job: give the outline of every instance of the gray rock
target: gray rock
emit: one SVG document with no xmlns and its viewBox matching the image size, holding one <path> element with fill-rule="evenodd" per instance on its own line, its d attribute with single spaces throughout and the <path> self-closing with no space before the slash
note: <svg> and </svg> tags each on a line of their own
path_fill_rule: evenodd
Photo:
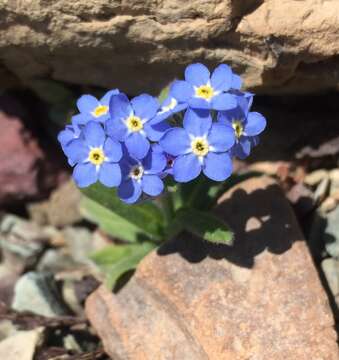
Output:
<svg viewBox="0 0 339 360">
<path fill-rule="evenodd" d="M 324 239 L 325 243 L 326 250 L 328 254 L 335 258 L 339 259 L 339 207 L 336 207 L 335 209 L 327 214 L 325 220 L 326 220 L 325 224 L 325 231 L 323 239 Z"/>
<path fill-rule="evenodd" d="M 79 266 L 73 259 L 70 255 L 65 253 L 61 248 L 61 250 L 49 249 L 44 253 L 39 262 L 37 266 L 38 271 L 44 272 L 59 273 L 57 272 L 73 269 Z"/>
<path fill-rule="evenodd" d="M 32 265 L 43 250 L 47 242 L 47 237 L 42 228 L 35 224 L 13 215 L 7 215 L 2 218 L 0 225 L 0 246 L 2 249 L 4 258 L 10 266 L 20 272 L 25 268 Z"/>
<path fill-rule="evenodd" d="M 330 185 L 330 181 L 328 177 L 324 177 L 318 185 L 314 194 L 314 201 L 317 203 L 321 203 L 326 197 L 329 191 Z"/>
<path fill-rule="evenodd" d="M 337 304 L 339 307 L 338 299 L 339 301 L 339 261 L 335 259 L 331 258 L 326 258 L 328 259 L 323 260 L 321 264 L 322 270 L 323 270 L 329 286 L 332 293 L 334 297 L 337 297 Z"/>
<path fill-rule="evenodd" d="M 29 311 L 39 315 L 50 317 L 66 315 L 68 312 L 60 297 L 53 275 L 35 272 L 29 272 L 22 276 L 18 281 L 15 287 L 14 297 L 12 305 L 12 309 L 19 311 Z"/>
</svg>

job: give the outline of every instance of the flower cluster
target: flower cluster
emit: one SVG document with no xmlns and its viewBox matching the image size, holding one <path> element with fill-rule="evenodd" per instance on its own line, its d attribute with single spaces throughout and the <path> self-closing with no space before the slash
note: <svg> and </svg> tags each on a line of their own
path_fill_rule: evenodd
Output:
<svg viewBox="0 0 339 360">
<path fill-rule="evenodd" d="M 161 105 L 156 98 L 145 93 L 129 100 L 127 96 L 116 89 L 108 92 L 99 100 L 90 95 L 84 95 L 76 102 L 79 112 L 59 135 L 58 139 L 70 165 L 74 167 L 73 178 L 79 187 L 86 187 L 98 181 L 108 187 L 118 187 L 118 196 L 126 203 L 135 203 L 144 194 L 154 197 L 159 195 L 164 189 L 163 179 L 167 176 L 172 176 L 176 182 L 188 182 L 198 177 L 202 173 L 207 177 L 216 181 L 224 181 L 232 174 L 232 157 L 243 159 L 249 155 L 252 147 L 258 143 L 258 136 L 265 128 L 267 120 L 259 113 L 250 111 L 253 99 L 253 94 L 241 91 L 241 79 L 225 64 L 219 65 L 211 74 L 203 64 L 190 64 L 185 71 L 185 80 L 177 80 L 170 87 L 168 96 Z"/>
</svg>

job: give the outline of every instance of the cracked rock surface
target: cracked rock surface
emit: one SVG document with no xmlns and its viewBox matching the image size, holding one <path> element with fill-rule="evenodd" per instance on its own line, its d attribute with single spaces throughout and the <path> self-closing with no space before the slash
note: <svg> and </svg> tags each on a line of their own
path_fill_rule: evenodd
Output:
<svg viewBox="0 0 339 360">
<path fill-rule="evenodd" d="M 186 2 L 179 0 L 97 0 L 89 2 L 85 0 L 29 0 L 23 1 L 1 0 L 0 5 L 0 73 L 4 75 L 4 82 L 13 75 L 27 84 L 37 78 L 53 79 L 70 83 L 95 85 L 105 87 L 117 87 L 133 95 L 142 90 L 156 92 L 180 74 L 185 65 L 191 62 L 200 61 L 212 66 L 222 62 L 230 63 L 244 78 L 246 88 L 263 93 L 316 93 L 326 90 L 337 90 L 339 81 L 339 2 L 335 0 L 307 0 L 303 1 L 287 0 L 248 0 L 242 1 L 220 0 L 193 0 Z"/>
</svg>

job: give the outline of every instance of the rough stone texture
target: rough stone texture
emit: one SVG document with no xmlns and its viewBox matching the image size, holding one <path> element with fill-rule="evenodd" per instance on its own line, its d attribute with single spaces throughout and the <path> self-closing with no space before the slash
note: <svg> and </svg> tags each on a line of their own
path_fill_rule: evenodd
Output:
<svg viewBox="0 0 339 360">
<path fill-rule="evenodd" d="M 337 360 L 339 356 L 333 324 L 333 317 L 325 294 L 293 213 L 280 189 L 272 180 L 261 178 L 246 181 L 227 193 L 220 201 L 217 211 L 235 229 L 236 239 L 233 247 L 214 246 L 185 235 L 149 255 L 142 261 L 130 282 L 116 296 L 101 287 L 88 298 L 86 308 L 88 317 L 102 339 L 107 352 L 114 359 L 164 359 L 267 360 Z"/>
<path fill-rule="evenodd" d="M 27 331 L 19 331 L 13 335 L 4 340 L 0 342 L 0 359 L 33 360 L 36 347 L 40 345 L 43 341 L 43 333 L 44 329 L 40 327 L 33 330 Z"/>
<path fill-rule="evenodd" d="M 131 94 L 150 90 L 154 92 L 180 74 L 186 63 L 199 60 L 211 65 L 222 62 L 228 62 L 245 77 L 246 87 L 265 93 L 311 93 L 331 89 L 338 89 L 339 75 L 339 2 L 335 0 L 307 0 L 303 1 L 289 0 L 246 0 L 242 1 L 220 0 L 194 0 L 190 1 L 174 0 L 97 0 L 89 2 L 85 0 L 29 0 L 23 1 L 1 0 L 0 5 L 0 67 L 3 73 L 13 73 L 25 82 L 29 82 L 34 78 L 46 78 L 81 84 L 90 84 L 108 87 L 118 87 Z"/>
<path fill-rule="evenodd" d="M 33 129 L 37 123 L 36 117 L 18 100 L 13 96 L 4 94 L 0 96 L 0 126 L 1 130 L 0 137 L 0 206 L 4 206 L 9 205 L 14 206 L 28 200 L 36 200 L 47 196 L 50 190 L 65 179 L 66 175 L 62 163 L 60 161 L 60 153 L 55 151 L 51 143 L 46 146 L 42 146 L 41 139 L 46 137 L 42 135 L 39 140 L 33 130 L 26 125 L 30 123 Z"/>
</svg>

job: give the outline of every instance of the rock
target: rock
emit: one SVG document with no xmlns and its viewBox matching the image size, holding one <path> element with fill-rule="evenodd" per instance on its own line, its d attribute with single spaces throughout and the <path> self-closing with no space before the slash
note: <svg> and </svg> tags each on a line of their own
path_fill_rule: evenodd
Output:
<svg viewBox="0 0 339 360">
<path fill-rule="evenodd" d="M 294 215 L 281 190 L 272 180 L 265 178 L 253 178 L 233 188 L 220 199 L 216 212 L 229 223 L 236 235 L 233 247 L 213 245 L 185 234 L 149 254 L 140 264 L 134 276 L 116 295 L 101 287 L 88 297 L 86 305 L 87 316 L 103 341 L 106 352 L 113 358 L 124 359 L 187 359 L 243 360 L 247 359 L 274 360 L 303 360 L 316 359 L 337 360 L 339 356 L 333 317 L 313 263 Z"/>
<path fill-rule="evenodd" d="M 7 320 L 3 320 L 1 321 L 0 322 L 0 343 L 1 345 L 1 341 L 13 335 L 17 332 L 17 328 L 16 327 L 11 321 Z"/>
<path fill-rule="evenodd" d="M 336 208 L 338 202 L 335 198 L 331 197 L 327 197 L 320 206 L 320 210 L 321 212 L 326 213 L 330 212 Z"/>
<path fill-rule="evenodd" d="M 79 264 L 75 262 L 73 258 L 65 251 L 61 250 L 49 249 L 44 253 L 39 262 L 37 266 L 37 270 L 41 272 L 45 272 L 56 273 L 63 271 L 71 270 L 79 267 Z"/>
<path fill-rule="evenodd" d="M 326 215 L 325 229 L 324 230 L 323 239 L 325 243 L 325 248 L 329 255 L 338 259 L 339 259 L 339 207 L 336 207 L 333 211 L 327 214 Z"/>
<path fill-rule="evenodd" d="M 11 268 L 17 273 L 21 273 L 26 268 L 34 264 L 46 245 L 48 237 L 42 228 L 31 222 L 25 220 L 13 215 L 6 215 L 1 219 L 0 226 L 0 244 L 3 254 L 4 260 L 8 265 Z"/>
<path fill-rule="evenodd" d="M 328 194 L 330 185 L 330 181 L 329 178 L 323 178 L 316 188 L 314 195 L 314 200 L 316 203 L 320 203 L 325 199 Z"/>
<path fill-rule="evenodd" d="M 18 281 L 15 287 L 15 292 L 12 307 L 14 310 L 21 311 L 29 311 L 42 316 L 50 317 L 66 315 L 68 314 L 68 310 L 62 302 L 55 282 L 54 281 L 53 276 L 44 273 L 30 272 L 22 276 Z"/>
<path fill-rule="evenodd" d="M 329 172 L 324 169 L 318 169 L 306 175 L 305 180 L 304 178 L 304 183 L 310 186 L 315 186 L 319 184 L 322 180 L 329 177 Z"/>
<path fill-rule="evenodd" d="M 329 175 L 331 182 L 331 188 L 330 193 L 331 195 L 335 193 L 339 192 L 339 169 L 334 169 L 330 171 Z"/>
<path fill-rule="evenodd" d="M 75 186 L 74 182 L 70 180 L 62 185 L 52 193 L 50 199 L 41 203 L 35 203 L 30 205 L 28 209 L 32 219 L 41 224 L 49 224 L 58 227 L 64 227 L 80 221 L 82 217 L 79 211 L 79 204 L 81 196 L 79 189 Z"/>
<path fill-rule="evenodd" d="M 84 0 L 73 1 L 60 0 L 52 2 L 30 1 L 26 8 L 20 2 L 6 1 L 0 9 L 2 28 L 0 32 L 0 62 L 5 69 L 27 83 L 36 79 L 57 80 L 78 84 L 90 84 L 105 87 L 117 87 L 130 94 L 136 94 L 142 91 L 158 90 L 179 75 L 186 64 L 199 60 L 213 65 L 223 62 L 230 63 L 245 79 L 246 88 L 266 93 L 311 93 L 338 88 L 339 47 L 338 20 L 339 4 L 335 1 L 306 0 L 301 2 L 289 0 L 283 2 L 279 0 L 263 1 L 252 0 L 244 1 L 216 0 L 212 2 L 196 0 L 183 3 L 177 0 L 153 1 L 120 1 L 100 0 L 90 5 Z"/>
<path fill-rule="evenodd" d="M 9 116 L 2 112 L 0 107 L 0 126 L 2 130 L 0 134 L 1 151 L 0 154 L 1 158 L 0 167 L 0 205 L 23 201 L 23 200 L 37 197 L 40 191 L 38 182 L 39 170 L 39 163 L 44 156 L 37 142 L 29 131 L 24 126 L 19 118 Z"/>
<path fill-rule="evenodd" d="M 327 282 L 335 300 L 338 308 L 339 310 L 339 261 L 332 258 L 328 258 L 324 260 L 323 260 L 321 264 L 321 267 L 325 275 Z"/>
<path fill-rule="evenodd" d="M 27 331 L 20 331 L 8 338 L 0 342 L 0 359 L 33 360 L 35 351 L 37 346 L 41 344 L 43 340 L 43 328 L 38 328 L 33 330 Z"/>
<path fill-rule="evenodd" d="M 48 192 L 65 178 L 65 171 L 59 160 L 62 151 L 55 151 L 55 147 L 51 143 L 43 147 L 41 144 L 46 142 L 45 136 L 37 139 L 34 133 L 33 128 L 37 126 L 37 119 L 33 118 L 36 114 L 32 115 L 20 101 L 12 96 L 0 94 L 0 126 L 2 130 L 0 136 L 1 149 L 0 152 L 1 159 L 0 166 L 0 206 L 17 206 L 29 200 L 37 200 L 47 196 Z M 32 129 L 25 125 L 29 123 L 32 125 Z"/>
<path fill-rule="evenodd" d="M 0 303 L 5 303 L 8 307 L 11 303 L 13 298 L 14 293 L 14 289 L 16 282 L 19 278 L 19 274 L 14 271 L 12 267 L 11 267 L 6 263 L 1 263 L 0 266 Z"/>
<path fill-rule="evenodd" d="M 294 207 L 298 215 L 303 216 L 313 210 L 315 205 L 314 196 L 311 190 L 310 190 L 302 183 L 298 183 L 295 185 L 290 189 L 286 195 L 288 199 Z"/>
</svg>

